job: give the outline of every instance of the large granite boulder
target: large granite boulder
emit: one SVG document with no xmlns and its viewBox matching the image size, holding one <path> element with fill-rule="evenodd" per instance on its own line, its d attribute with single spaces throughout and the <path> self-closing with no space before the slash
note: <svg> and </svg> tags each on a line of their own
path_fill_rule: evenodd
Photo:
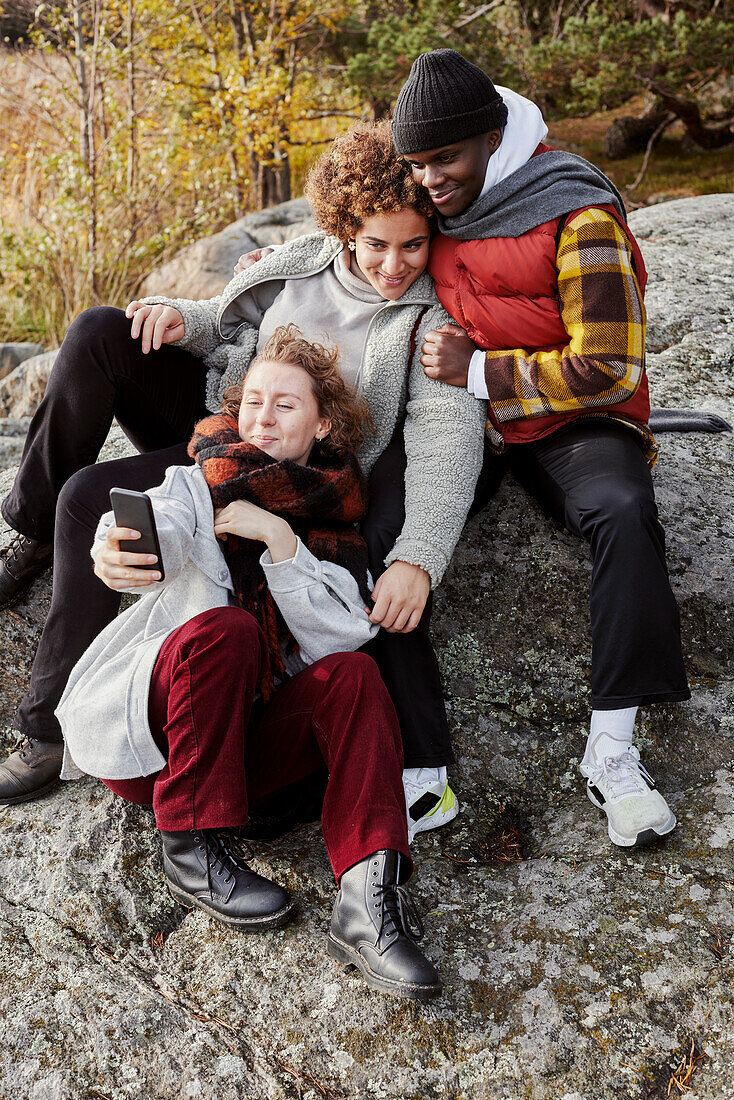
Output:
<svg viewBox="0 0 734 1100">
<path fill-rule="evenodd" d="M 148 276 L 141 285 L 139 297 L 152 296 L 184 297 L 196 299 L 204 299 L 219 295 L 232 277 L 234 265 L 242 254 L 257 248 L 277 244 L 315 230 L 316 226 L 306 199 L 300 198 L 270 209 L 249 214 L 212 236 L 193 242 Z"/>
<path fill-rule="evenodd" d="M 680 828 L 661 848 L 627 852 L 611 847 L 576 773 L 589 709 L 588 555 L 585 546 L 557 526 L 509 479 L 489 508 L 469 525 L 436 600 L 435 631 L 459 763 L 453 775 L 463 811 L 451 827 L 417 838 L 415 896 L 425 919 L 427 952 L 440 968 L 447 989 L 434 1004 L 423 1006 L 370 994 L 355 975 L 346 975 L 325 955 L 324 943 L 334 886 L 316 825 L 303 827 L 279 841 L 256 844 L 255 867 L 294 889 L 300 904 L 293 924 L 265 935 L 241 936 L 173 903 L 163 886 L 151 814 L 117 800 L 92 778 L 67 785 L 38 802 L 5 809 L 0 816 L 3 883 L 0 893 L 0 1094 L 64 1100 L 81 1097 L 140 1098 L 492 1098 L 496 1100 L 609 1100 L 674 1096 L 692 1058 L 694 1096 L 709 1100 L 732 1097 L 734 933 L 734 578 L 734 437 L 665 435 L 655 477 L 693 692 L 691 704 L 649 708 L 641 715 L 638 742 L 679 818 Z M 734 333 L 731 328 L 733 195 L 670 202 L 631 216 L 649 265 L 650 377 L 656 403 L 713 409 L 731 420 L 734 409 Z M 0 711 L 8 746 L 14 705 L 27 684 L 33 652 L 48 607 L 49 576 L 2 616 L 5 658 L 0 679 Z M 124 452 L 127 444 L 117 431 L 108 443 L 107 458 Z M 0 478 L 0 492 L 12 482 L 11 469 Z"/>
<path fill-rule="evenodd" d="M 33 355 L 24 360 L 0 380 L 0 428 L 2 424 L 2 418 L 21 419 L 27 417 L 31 417 L 42 400 L 57 353 L 57 349 Z"/>
<path fill-rule="evenodd" d="M 43 346 L 30 342 L 0 343 L 0 380 L 17 368 L 24 361 L 36 355 L 43 353 Z"/>
</svg>

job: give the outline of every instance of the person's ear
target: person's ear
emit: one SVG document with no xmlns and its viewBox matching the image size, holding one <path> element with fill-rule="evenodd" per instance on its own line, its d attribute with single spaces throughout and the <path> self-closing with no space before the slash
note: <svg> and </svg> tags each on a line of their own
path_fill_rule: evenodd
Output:
<svg viewBox="0 0 734 1100">
<path fill-rule="evenodd" d="M 316 440 L 321 441 L 328 435 L 331 429 L 331 420 L 328 418 L 322 418 L 319 423 L 315 436 Z"/>
<path fill-rule="evenodd" d="M 489 151 L 491 156 L 499 147 L 502 140 L 502 132 L 499 128 L 491 131 L 487 135 Z"/>
</svg>

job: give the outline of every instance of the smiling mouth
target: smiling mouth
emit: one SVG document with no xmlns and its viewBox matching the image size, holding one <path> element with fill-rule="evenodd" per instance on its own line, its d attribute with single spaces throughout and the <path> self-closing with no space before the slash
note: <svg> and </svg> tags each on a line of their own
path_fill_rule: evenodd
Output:
<svg viewBox="0 0 734 1100">
<path fill-rule="evenodd" d="M 433 192 L 429 191 L 429 195 L 433 203 L 437 205 L 440 205 L 444 203 L 454 195 L 459 189 L 458 187 L 453 187 L 450 189 L 439 192 Z"/>
<path fill-rule="evenodd" d="M 406 275 L 404 274 L 400 276 L 390 276 L 380 271 L 378 273 L 383 280 L 389 285 L 396 286 L 400 284 L 405 279 Z"/>
</svg>

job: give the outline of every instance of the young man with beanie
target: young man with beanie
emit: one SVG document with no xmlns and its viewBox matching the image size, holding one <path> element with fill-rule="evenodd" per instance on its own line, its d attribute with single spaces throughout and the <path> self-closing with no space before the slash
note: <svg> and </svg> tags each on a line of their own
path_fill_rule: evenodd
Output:
<svg viewBox="0 0 734 1100">
<path fill-rule="evenodd" d="M 676 819 L 641 763 L 632 735 L 638 706 L 690 698 L 680 647 L 679 614 L 666 571 L 664 534 L 658 519 L 650 473 L 657 449 L 648 425 L 650 405 L 644 363 L 646 270 L 618 191 L 602 172 L 581 158 L 543 145 L 547 130 L 538 108 L 524 97 L 494 85 L 484 72 L 450 49 L 419 55 L 398 97 L 393 118 L 393 141 L 435 203 L 440 231 L 433 243 L 429 268 L 443 305 L 458 324 L 427 334 L 422 361 L 427 375 L 467 389 L 488 402 L 487 453 L 474 510 L 490 500 L 507 468 L 564 527 L 589 541 L 591 548 L 592 710 L 590 731 L 581 767 L 590 800 L 606 812 L 610 840 L 626 848 L 656 840 L 674 830 Z"/>
</svg>

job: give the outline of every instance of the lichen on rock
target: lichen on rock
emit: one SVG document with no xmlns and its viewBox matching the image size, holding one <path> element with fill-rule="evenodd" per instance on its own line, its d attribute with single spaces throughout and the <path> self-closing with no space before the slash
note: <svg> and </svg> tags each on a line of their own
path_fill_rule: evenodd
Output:
<svg viewBox="0 0 734 1100">
<path fill-rule="evenodd" d="M 343 973 L 323 950 L 334 885 L 317 825 L 304 826 L 278 841 L 256 843 L 256 868 L 281 880 L 300 898 L 294 923 L 270 934 L 241 936 L 175 904 L 164 888 L 152 815 L 122 802 L 92 779 L 66 785 L 40 801 L 0 811 L 0 1094 L 46 1098 L 349 1097 L 599 1100 L 665 1095 L 668 1079 L 693 1039 L 703 1054 L 692 1079 L 693 1095 L 708 1100 L 730 1097 L 732 1054 L 734 768 L 734 437 L 666 434 L 654 475 L 693 694 L 692 703 L 645 709 L 637 729 L 646 761 L 675 810 L 680 827 L 663 847 L 627 852 L 612 847 L 577 774 L 589 708 L 588 551 L 559 527 L 509 478 L 487 510 L 469 524 L 435 602 L 434 629 L 458 760 L 453 779 L 463 811 L 450 827 L 417 838 L 414 894 L 425 920 L 427 951 L 445 978 L 445 994 L 427 1007 L 369 994 L 358 976 Z M 732 327 L 734 196 L 710 196 L 658 205 L 630 216 L 649 267 L 650 379 L 655 404 L 710 409 L 731 420 L 734 409 L 734 333 Z M 49 576 L 3 618 L 5 656 L 0 677 L 0 719 L 5 747 L 48 606 Z M 117 458 L 129 446 L 116 431 L 104 455 Z M 516 829 L 518 851 L 489 842 Z M 0 491 L 12 482 L 11 468 L 2 475 Z"/>
</svg>

